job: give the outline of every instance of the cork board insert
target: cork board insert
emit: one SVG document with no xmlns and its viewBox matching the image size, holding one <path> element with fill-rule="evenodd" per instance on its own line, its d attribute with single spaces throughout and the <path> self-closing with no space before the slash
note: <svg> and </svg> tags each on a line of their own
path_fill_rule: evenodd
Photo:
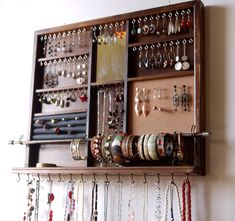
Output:
<svg viewBox="0 0 235 221">
<path fill-rule="evenodd" d="M 185 77 L 170 78 L 151 80 L 143 81 L 129 82 L 129 95 L 128 130 L 129 133 L 138 135 L 141 134 L 167 132 L 172 133 L 176 131 L 185 133 L 186 132 L 190 132 L 191 127 L 194 123 L 194 76 L 183 76 Z M 142 113 L 138 118 L 135 112 L 135 102 L 136 88 L 144 89 L 148 90 L 148 96 L 150 108 L 150 112 L 148 116 L 144 117 Z M 185 111 L 181 103 L 181 96 L 183 93 L 183 85 L 187 86 L 186 87 L 186 92 L 190 94 L 191 99 L 190 100 L 189 110 Z M 180 97 L 180 101 L 176 112 L 174 109 L 173 104 L 174 85 L 178 86 L 177 87 L 177 92 Z M 166 110 L 165 111 L 153 110 L 154 105 L 161 108 Z M 160 91 L 156 89 L 161 89 L 160 94 L 160 100 L 158 97 Z"/>
</svg>

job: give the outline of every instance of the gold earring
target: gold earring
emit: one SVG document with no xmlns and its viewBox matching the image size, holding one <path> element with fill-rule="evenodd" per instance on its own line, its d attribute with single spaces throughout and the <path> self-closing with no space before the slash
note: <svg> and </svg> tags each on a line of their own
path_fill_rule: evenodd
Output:
<svg viewBox="0 0 235 221">
<path fill-rule="evenodd" d="M 138 117 L 141 116 L 142 112 L 142 107 L 141 109 L 142 104 L 141 91 L 141 89 L 137 88 L 136 88 L 135 103 L 135 112 Z"/>
<path fill-rule="evenodd" d="M 150 111 L 150 107 L 148 95 L 148 89 L 144 88 L 143 89 L 143 102 L 142 109 L 144 117 L 147 117 L 149 115 Z"/>
</svg>

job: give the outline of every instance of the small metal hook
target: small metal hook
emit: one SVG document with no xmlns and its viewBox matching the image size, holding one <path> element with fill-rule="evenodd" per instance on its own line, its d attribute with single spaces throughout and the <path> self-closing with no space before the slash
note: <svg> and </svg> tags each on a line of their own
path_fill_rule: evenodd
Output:
<svg viewBox="0 0 235 221">
<path fill-rule="evenodd" d="M 122 183 L 123 182 L 121 178 L 121 176 L 122 175 L 118 174 L 118 179 L 117 183 Z"/>
<path fill-rule="evenodd" d="M 189 181 L 189 174 L 187 172 L 186 177 L 186 181 Z"/>
<path fill-rule="evenodd" d="M 81 182 L 84 183 L 86 182 L 86 179 L 85 181 L 84 176 L 85 175 L 81 174 Z"/>
<path fill-rule="evenodd" d="M 172 172 L 171 177 L 171 182 L 174 183 L 174 174 Z"/>
<path fill-rule="evenodd" d="M 160 176 L 161 175 L 157 174 L 157 183 L 160 183 Z"/>
<path fill-rule="evenodd" d="M 147 183 L 146 174 L 142 175 L 144 176 L 144 180 L 143 183 L 146 184 Z"/>
<path fill-rule="evenodd" d="M 31 182 L 29 175 L 29 172 L 27 175 L 27 180 L 26 178 L 27 183 Z"/>
<path fill-rule="evenodd" d="M 61 182 L 62 180 L 60 172 L 58 175 L 59 177 L 58 182 Z"/>
<path fill-rule="evenodd" d="M 109 183 L 110 182 L 109 179 L 107 172 L 105 175 L 106 177 L 106 181 L 104 182 Z"/>
<path fill-rule="evenodd" d="M 52 175 L 48 174 L 48 178 L 47 181 L 50 182 L 52 181 L 51 176 Z"/>
<path fill-rule="evenodd" d="M 15 181 L 20 182 L 21 178 L 20 180 L 20 174 L 19 173 L 17 174 L 18 178 L 18 179 Z"/>
<path fill-rule="evenodd" d="M 134 179 L 134 175 L 132 173 L 131 175 L 131 183 L 135 183 Z"/>
<path fill-rule="evenodd" d="M 70 173 L 70 182 L 74 182 L 73 177 L 72 173 L 71 175 Z"/>
<path fill-rule="evenodd" d="M 96 183 L 97 183 L 96 174 L 93 174 L 93 182 Z"/>
</svg>

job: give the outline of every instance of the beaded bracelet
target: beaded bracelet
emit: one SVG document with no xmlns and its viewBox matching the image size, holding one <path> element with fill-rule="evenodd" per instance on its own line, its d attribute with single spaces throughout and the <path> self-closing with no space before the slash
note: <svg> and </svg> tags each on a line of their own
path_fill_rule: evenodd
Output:
<svg viewBox="0 0 235 221">
<path fill-rule="evenodd" d="M 99 135 L 96 136 L 91 139 L 91 148 L 90 146 L 91 152 L 94 158 L 98 161 L 103 161 L 103 157 L 101 151 L 101 145 L 103 137 Z"/>
<path fill-rule="evenodd" d="M 106 163 L 110 163 L 112 162 L 111 147 L 112 142 L 113 138 L 113 136 L 111 135 L 107 135 L 103 137 L 101 145 L 101 152 L 103 159 Z"/>
</svg>

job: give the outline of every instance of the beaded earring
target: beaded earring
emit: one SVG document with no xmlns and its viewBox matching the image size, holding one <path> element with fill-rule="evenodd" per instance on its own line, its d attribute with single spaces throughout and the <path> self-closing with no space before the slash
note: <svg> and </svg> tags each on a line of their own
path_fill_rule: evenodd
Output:
<svg viewBox="0 0 235 221">
<path fill-rule="evenodd" d="M 172 101 L 173 99 L 173 105 L 174 111 L 177 111 L 178 105 L 179 107 L 180 98 L 177 92 L 177 87 L 178 86 L 174 85 L 174 89 L 173 96 Z"/>
</svg>

